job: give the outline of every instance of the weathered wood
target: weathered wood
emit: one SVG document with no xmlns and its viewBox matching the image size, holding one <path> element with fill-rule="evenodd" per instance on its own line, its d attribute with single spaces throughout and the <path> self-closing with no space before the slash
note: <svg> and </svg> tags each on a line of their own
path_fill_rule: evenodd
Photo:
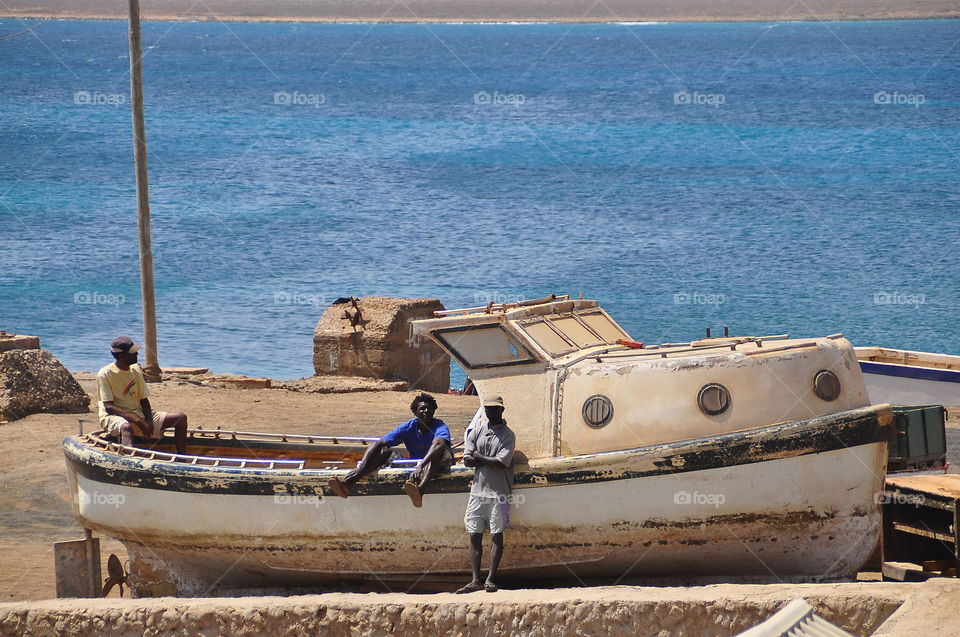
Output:
<svg viewBox="0 0 960 637">
<path fill-rule="evenodd" d="M 923 567 L 918 564 L 907 562 L 884 562 L 882 566 L 882 573 L 884 578 L 899 581 L 923 581 L 929 578 L 931 574 L 924 571 Z"/>
<path fill-rule="evenodd" d="M 56 592 L 58 598 L 71 597 L 95 598 L 100 596 L 101 586 L 100 542 L 98 538 L 87 537 L 83 540 L 67 541 L 54 543 L 54 549 Z"/>
<path fill-rule="evenodd" d="M 139 0 L 129 0 L 129 47 L 131 94 L 137 197 L 137 210 L 141 283 L 141 297 L 144 327 L 145 361 L 143 368 L 144 378 L 149 382 L 156 382 L 160 380 L 157 346 L 156 313 L 154 291 L 150 217 L 146 136 L 145 132 L 141 33 Z"/>
</svg>

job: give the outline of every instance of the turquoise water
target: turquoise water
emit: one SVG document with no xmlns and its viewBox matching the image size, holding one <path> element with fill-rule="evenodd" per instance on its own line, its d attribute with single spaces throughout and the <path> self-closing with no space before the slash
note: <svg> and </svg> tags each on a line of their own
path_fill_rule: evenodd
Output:
<svg viewBox="0 0 960 637">
<path fill-rule="evenodd" d="M 311 374 L 311 331 L 329 301 L 347 295 L 439 296 L 448 307 L 578 292 L 600 300 L 634 338 L 650 342 L 687 340 L 729 324 L 734 334 L 847 334 L 854 342 L 958 353 L 960 234 L 960 23 L 953 21 L 837 23 L 602 25 L 327 25 L 153 22 L 144 25 L 146 99 L 161 363 L 286 378 Z M 37 335 L 71 369 L 97 369 L 108 357 L 107 344 L 118 333 L 141 334 L 125 22 L 52 20 L 30 35 L 0 41 L 0 329 Z M 0 20 L 0 36 L 23 29 L 17 20 Z"/>
</svg>

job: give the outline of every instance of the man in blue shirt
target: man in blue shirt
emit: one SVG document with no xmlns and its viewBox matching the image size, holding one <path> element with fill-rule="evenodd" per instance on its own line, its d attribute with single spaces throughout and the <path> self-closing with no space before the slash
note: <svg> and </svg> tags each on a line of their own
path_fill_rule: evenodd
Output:
<svg viewBox="0 0 960 637">
<path fill-rule="evenodd" d="M 362 478 L 377 470 L 390 460 L 392 447 L 402 443 L 406 446 L 410 458 L 421 460 L 404 485 L 403 490 L 411 499 L 415 507 L 421 507 L 423 491 L 427 483 L 436 475 L 452 466 L 453 458 L 449 429 L 444 422 L 433 417 L 438 407 L 436 401 L 430 394 L 420 393 L 412 400 L 411 409 L 415 417 L 397 427 L 370 447 L 356 468 L 351 471 L 342 479 L 334 477 L 328 483 L 331 490 L 340 497 L 347 498 L 353 485 Z"/>
</svg>

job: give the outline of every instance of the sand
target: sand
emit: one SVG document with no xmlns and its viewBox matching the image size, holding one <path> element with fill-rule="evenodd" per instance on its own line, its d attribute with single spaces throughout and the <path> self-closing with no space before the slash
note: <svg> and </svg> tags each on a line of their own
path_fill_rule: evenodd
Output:
<svg viewBox="0 0 960 637">
<path fill-rule="evenodd" d="M 410 0 L 403 2 L 388 0 L 278 0 L 274 2 L 259 0 L 142 0 L 142 18 L 150 20 L 286 21 L 309 22 L 435 22 L 458 21 L 507 22 L 549 21 L 558 22 L 737 21 L 911 19 L 960 17 L 960 6 L 950 0 L 917 0 L 908 4 L 898 0 L 728 0 L 721 2 L 707 0 L 558 0 L 482 0 Z M 0 5 L 0 16 L 48 17 L 58 11 L 57 18 L 127 19 L 127 3 L 122 0 L 73 0 L 64 8 L 62 0 L 8 0 Z"/>
</svg>

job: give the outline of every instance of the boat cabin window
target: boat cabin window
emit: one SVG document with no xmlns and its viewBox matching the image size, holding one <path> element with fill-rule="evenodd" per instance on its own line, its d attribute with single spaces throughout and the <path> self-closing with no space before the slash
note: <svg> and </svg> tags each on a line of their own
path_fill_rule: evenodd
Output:
<svg viewBox="0 0 960 637">
<path fill-rule="evenodd" d="M 532 321 L 521 323 L 521 326 L 529 336 L 552 356 L 558 356 L 576 349 L 575 345 L 562 336 L 560 332 L 550 326 L 545 319 L 536 319 Z"/>
<path fill-rule="evenodd" d="M 511 336 L 498 324 L 489 324 L 433 330 L 432 335 L 442 343 L 458 361 L 468 369 L 503 366 L 531 363 L 537 361 L 529 350 Z"/>
<path fill-rule="evenodd" d="M 601 337 L 606 344 L 614 344 L 621 339 L 630 339 L 629 335 L 625 332 L 604 313 L 599 311 L 592 311 L 590 312 L 582 312 L 577 315 L 586 325 Z"/>
<path fill-rule="evenodd" d="M 614 344 L 619 339 L 630 337 L 600 310 L 573 314 L 562 314 L 558 316 L 545 316 L 519 323 L 523 330 L 552 356 L 560 356 L 575 350 L 607 344 Z"/>
</svg>

